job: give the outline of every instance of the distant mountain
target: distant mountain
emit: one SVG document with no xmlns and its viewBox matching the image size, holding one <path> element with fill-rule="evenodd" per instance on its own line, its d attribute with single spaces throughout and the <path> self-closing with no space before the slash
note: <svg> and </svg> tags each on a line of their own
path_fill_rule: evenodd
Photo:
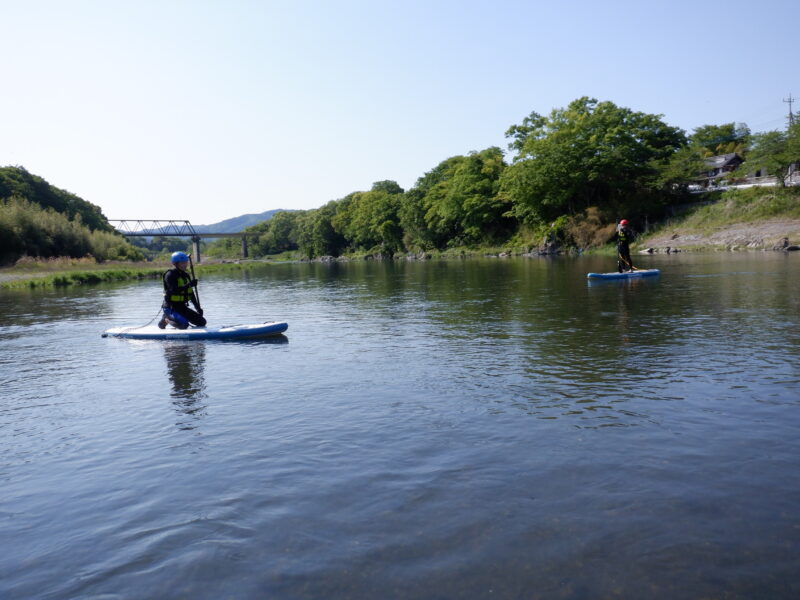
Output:
<svg viewBox="0 0 800 600">
<path fill-rule="evenodd" d="M 247 214 L 232 218 L 216 223 L 208 225 L 193 225 L 194 230 L 199 233 L 236 233 L 242 231 L 246 228 L 271 219 L 277 212 L 286 212 L 286 209 L 275 209 L 257 214 Z"/>
</svg>

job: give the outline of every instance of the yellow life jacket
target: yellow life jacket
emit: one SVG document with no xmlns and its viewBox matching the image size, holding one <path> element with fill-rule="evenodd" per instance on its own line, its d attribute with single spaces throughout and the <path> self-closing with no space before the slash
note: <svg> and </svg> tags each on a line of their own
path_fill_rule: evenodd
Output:
<svg viewBox="0 0 800 600">
<path fill-rule="evenodd" d="M 187 287 L 182 291 L 175 292 L 171 293 L 167 288 L 166 281 L 166 275 L 172 270 L 166 271 L 162 277 L 165 291 L 165 300 L 178 303 L 188 303 L 191 299 L 191 287 Z M 181 287 L 188 286 L 191 280 L 188 274 L 177 269 L 172 269 L 178 271 L 177 282 L 177 287 Z"/>
</svg>

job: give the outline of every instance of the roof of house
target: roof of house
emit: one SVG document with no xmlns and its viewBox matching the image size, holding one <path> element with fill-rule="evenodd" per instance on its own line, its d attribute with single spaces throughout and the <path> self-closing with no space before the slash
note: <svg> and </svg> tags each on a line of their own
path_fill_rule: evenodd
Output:
<svg viewBox="0 0 800 600">
<path fill-rule="evenodd" d="M 737 160 L 741 162 L 742 160 L 737 153 L 729 153 L 721 155 L 712 156 L 705 159 L 705 163 L 707 166 L 719 168 L 719 167 L 723 167 Z"/>
</svg>

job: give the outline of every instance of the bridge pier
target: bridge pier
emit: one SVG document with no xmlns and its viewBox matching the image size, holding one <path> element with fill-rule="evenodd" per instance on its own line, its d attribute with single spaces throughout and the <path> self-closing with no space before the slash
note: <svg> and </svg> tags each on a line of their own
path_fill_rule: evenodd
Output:
<svg viewBox="0 0 800 600">
<path fill-rule="evenodd" d="M 241 241 L 242 258 L 248 258 L 248 252 L 247 241 L 246 236 L 242 236 Z"/>
<path fill-rule="evenodd" d="M 192 236 L 191 241 L 192 239 L 192 253 L 194 258 L 194 262 L 198 264 L 201 263 L 200 245 L 201 239 L 199 236 Z"/>
</svg>

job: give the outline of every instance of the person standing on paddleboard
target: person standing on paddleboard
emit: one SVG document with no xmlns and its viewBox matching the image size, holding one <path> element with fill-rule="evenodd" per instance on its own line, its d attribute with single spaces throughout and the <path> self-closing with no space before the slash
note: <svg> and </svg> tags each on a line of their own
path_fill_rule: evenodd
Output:
<svg viewBox="0 0 800 600">
<path fill-rule="evenodd" d="M 191 263 L 191 257 L 183 252 L 174 252 L 171 257 L 173 268 L 165 272 L 163 276 L 164 293 L 163 316 L 158 324 L 159 328 L 164 329 L 168 323 L 179 329 L 186 329 L 191 324 L 200 327 L 205 326 L 207 322 L 203 315 L 195 289 L 198 282 L 194 277 L 193 268 L 191 275 L 187 271 Z M 196 310 L 189 309 L 189 301 L 193 304 Z"/>
<path fill-rule="evenodd" d="M 626 219 L 622 219 L 618 224 L 615 233 L 614 239 L 617 243 L 618 255 L 618 272 L 632 271 L 636 269 L 633 265 L 630 253 L 629 244 L 634 240 L 634 232 L 628 227 L 629 223 Z"/>
</svg>

